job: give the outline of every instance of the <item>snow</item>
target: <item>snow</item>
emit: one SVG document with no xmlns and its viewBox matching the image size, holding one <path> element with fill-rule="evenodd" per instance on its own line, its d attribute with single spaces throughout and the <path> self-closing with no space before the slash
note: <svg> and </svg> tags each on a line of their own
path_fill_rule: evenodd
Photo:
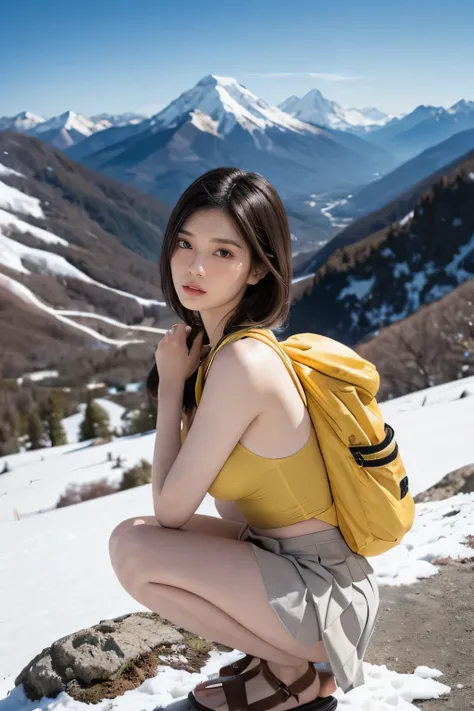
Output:
<svg viewBox="0 0 474 711">
<path fill-rule="evenodd" d="M 133 299 L 142 305 L 148 306 L 153 305 L 165 306 L 166 304 L 153 299 L 146 299 L 124 291 L 110 287 L 89 277 L 80 270 L 71 264 L 62 256 L 48 251 L 27 246 L 5 235 L 0 232 L 0 262 L 19 272 L 26 274 L 31 273 L 23 264 L 23 260 L 26 260 L 34 265 L 37 271 L 55 276 L 74 278 L 120 295 L 126 298 Z"/>
<path fill-rule="evenodd" d="M 434 405 L 441 407 L 449 403 L 457 401 L 463 392 L 467 392 L 470 395 L 474 396 L 474 375 L 466 378 L 417 391 L 383 403 L 382 406 L 385 412 L 391 416 L 397 413 L 404 413 L 420 407 L 428 407 Z"/>
<path fill-rule="evenodd" d="M 39 312 L 50 316 L 72 328 L 80 331 L 92 337 L 96 340 L 103 343 L 120 347 L 129 344 L 140 343 L 144 341 L 130 339 L 122 340 L 112 339 L 103 335 L 91 328 L 79 324 L 64 316 L 54 309 L 48 306 L 35 296 L 32 291 L 25 286 L 10 277 L 0 273 L 0 294 L 2 289 L 7 293 L 9 297 L 22 302 L 23 306 L 29 310 Z"/>
<path fill-rule="evenodd" d="M 393 274 L 394 278 L 398 278 L 402 275 L 410 275 L 410 268 L 406 261 L 402 262 L 398 262 L 394 265 Z"/>
<path fill-rule="evenodd" d="M 21 173 L 4 165 L 0 163 L 0 176 L 11 176 L 11 175 L 24 178 L 25 176 Z"/>
<path fill-rule="evenodd" d="M 455 559 L 474 557 L 474 550 L 462 542 L 472 533 L 472 518 L 474 514 L 474 494 L 460 494 L 445 500 L 417 505 L 415 523 L 403 540 L 402 544 L 379 556 L 370 559 L 379 583 L 395 586 L 412 584 L 423 578 L 428 578 L 438 573 L 438 569 L 432 561 L 448 557 Z"/>
<path fill-rule="evenodd" d="M 407 213 L 403 218 L 399 220 L 399 224 L 402 226 L 406 224 L 411 220 L 413 219 L 414 215 L 414 211 L 410 211 L 412 212 Z"/>
<path fill-rule="evenodd" d="M 68 246 L 69 244 L 66 240 L 49 231 L 32 225 L 11 214 L 10 213 L 0 209 L 0 231 L 2 228 L 13 229 L 24 234 L 29 234 L 47 244 L 58 244 L 64 246 Z"/>
<path fill-rule="evenodd" d="M 474 232 L 468 241 L 465 245 L 462 245 L 454 256 L 449 265 L 445 269 L 446 273 L 454 275 L 460 281 L 462 281 L 470 278 L 474 275 L 459 267 L 464 258 L 474 250 Z"/>
<path fill-rule="evenodd" d="M 441 671 L 424 666 L 420 666 L 415 669 L 415 673 L 422 678 L 436 678 L 442 675 Z"/>
<path fill-rule="evenodd" d="M 0 471 L 6 460 L 12 471 L 0 476 L 0 608 L 2 615 L 2 639 L 15 640 L 15 644 L 0 645 L 0 696 L 6 696 L 13 687 L 14 677 L 32 657 L 57 638 L 109 618 L 144 609 L 129 596 L 117 582 L 108 557 L 108 538 L 115 525 L 130 516 L 153 515 L 151 484 L 80 504 L 59 509 L 52 509 L 69 483 L 82 483 L 107 477 L 109 481 L 118 482 L 122 474 L 122 469 L 112 469 L 107 454 L 126 457 L 125 468 L 132 466 L 142 458 L 152 461 L 154 432 L 142 435 L 117 438 L 107 444 L 76 443 L 54 448 L 26 452 L 0 459 Z M 414 495 L 434 484 L 451 470 L 474 461 L 474 441 L 471 436 L 474 413 L 474 380 L 473 376 L 381 404 L 385 419 L 394 427 Z M 380 584 L 389 585 L 409 584 L 437 573 L 436 557 L 474 556 L 474 550 L 463 545 L 464 537 L 473 530 L 471 523 L 474 513 L 474 494 L 462 494 L 443 501 L 417 505 L 416 523 L 397 548 L 370 560 Z M 344 695 L 339 688 L 335 695 L 346 711 L 391 711 L 394 707 L 415 710 L 412 700 L 434 698 L 449 693 L 450 688 L 439 681 L 440 671 L 424 666 L 425 660 L 420 658 L 413 674 L 399 674 L 385 667 L 364 662 L 366 684 Z M 190 674 L 165 667 L 140 687 L 113 700 L 113 705 L 125 709 L 154 709 L 186 696 L 196 683 L 216 671 L 217 667 L 241 655 L 235 651 L 227 654 L 215 653 L 200 674 Z M 45 708 L 45 700 L 33 706 L 25 699 L 22 688 L 16 688 L 5 702 L 5 711 L 30 711 L 40 705 Z M 83 705 L 62 694 L 53 702 L 57 711 L 81 711 Z M 217 515 L 212 497 L 206 496 L 198 511 L 210 515 Z M 97 704 L 98 711 L 110 708 L 110 700 Z M 459 399 L 461 392 L 467 389 L 473 396 Z M 69 432 L 76 427 L 69 418 Z M 13 520 L 15 508 L 20 520 Z"/>
<path fill-rule="evenodd" d="M 42 273 L 65 277 L 80 279 L 89 283 L 95 282 L 67 261 L 64 257 L 48 251 L 27 246 L 15 240 L 0 233 L 0 244 L 3 248 L 3 253 L 12 262 L 16 263 L 16 270 L 27 274 L 31 272 L 22 265 L 23 260 L 27 260 L 35 265 L 37 271 Z"/>
<path fill-rule="evenodd" d="M 349 295 L 354 295 L 358 299 L 362 299 L 369 294 L 375 284 L 376 278 L 372 277 L 368 279 L 355 279 L 349 276 L 348 280 L 348 284 L 339 294 L 337 298 L 339 300 L 344 298 Z"/>
<path fill-rule="evenodd" d="M 109 317 L 106 317 L 93 312 L 84 312 L 72 310 L 56 310 L 57 315 L 77 317 L 84 318 L 88 318 L 101 321 L 122 329 L 139 331 L 162 334 L 168 330 L 166 329 L 157 327 L 137 325 L 131 325 L 125 324 Z"/>
<path fill-rule="evenodd" d="M 56 378 L 59 376 L 59 372 L 56 370 L 42 370 L 40 371 L 36 371 L 31 373 L 27 373 L 22 376 L 24 377 L 17 378 L 17 382 L 20 386 L 26 378 L 34 382 L 36 382 L 50 378 Z"/>
<path fill-rule="evenodd" d="M 38 218 L 44 218 L 44 214 L 40 204 L 40 200 L 34 197 L 27 195 L 21 191 L 0 181 L 0 208 L 3 208 L 28 215 Z M 6 174 L 3 170 L 0 174 L 4 175 Z"/>
</svg>

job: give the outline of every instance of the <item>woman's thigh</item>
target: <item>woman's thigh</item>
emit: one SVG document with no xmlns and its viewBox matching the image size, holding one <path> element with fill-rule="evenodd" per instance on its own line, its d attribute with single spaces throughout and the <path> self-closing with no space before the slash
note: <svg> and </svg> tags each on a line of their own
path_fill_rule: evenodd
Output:
<svg viewBox="0 0 474 711">
<path fill-rule="evenodd" d="M 241 530 L 245 526 L 242 523 L 211 516 L 199 514 L 194 514 L 191 519 L 179 530 L 232 539 L 237 539 Z M 136 526 L 143 525 L 153 526 L 158 528 L 162 528 L 154 516 L 136 516 L 125 520 L 120 523 L 114 528 L 110 537 L 110 548 L 112 549 L 121 537 L 123 533 Z"/>
<path fill-rule="evenodd" d="M 250 543 L 221 536 L 210 536 L 199 532 L 161 528 L 155 526 L 143 525 L 130 528 L 123 534 L 112 558 L 112 563 L 118 578 L 132 594 L 131 585 L 137 593 L 141 586 L 155 583 L 185 590 L 206 600 L 224 612 L 258 637 L 290 654 L 313 661 L 327 659 L 322 642 L 308 648 L 299 644 L 285 628 L 270 604 L 257 560 Z M 159 587 L 156 593 L 159 599 Z"/>
</svg>

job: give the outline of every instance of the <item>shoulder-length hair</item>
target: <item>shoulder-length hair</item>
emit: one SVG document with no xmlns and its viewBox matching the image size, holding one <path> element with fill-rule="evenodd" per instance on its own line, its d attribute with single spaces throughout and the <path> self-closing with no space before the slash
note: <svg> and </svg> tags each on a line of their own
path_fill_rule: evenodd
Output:
<svg viewBox="0 0 474 711">
<path fill-rule="evenodd" d="M 178 234 L 187 219 L 197 211 L 205 209 L 218 209 L 223 211 L 232 221 L 250 250 L 252 266 L 262 266 L 268 270 L 265 276 L 255 285 L 248 285 L 243 297 L 225 325 L 223 336 L 247 326 L 279 329 L 288 317 L 292 267 L 290 231 L 286 211 L 275 188 L 260 174 L 231 167 L 222 167 L 207 172 L 194 181 L 180 197 L 170 216 L 164 235 L 160 260 L 161 287 L 165 300 L 180 320 L 192 327 L 187 339 L 188 348 L 203 326 L 199 312 L 189 310 L 181 304 L 173 284 L 170 262 L 177 245 Z M 183 408 L 186 413 L 196 405 L 194 390 L 198 370 L 185 382 Z M 157 398 L 158 374 L 155 363 L 147 379 L 147 391 L 151 397 Z M 204 334 L 203 345 L 209 344 L 208 337 Z"/>
</svg>

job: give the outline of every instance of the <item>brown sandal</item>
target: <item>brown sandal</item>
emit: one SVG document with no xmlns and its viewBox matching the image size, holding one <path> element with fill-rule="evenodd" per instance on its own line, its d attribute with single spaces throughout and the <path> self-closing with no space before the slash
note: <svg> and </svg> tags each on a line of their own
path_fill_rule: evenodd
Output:
<svg viewBox="0 0 474 711">
<path fill-rule="evenodd" d="M 269 668 L 266 660 L 262 660 L 257 666 L 236 676 L 232 676 L 220 683 L 225 695 L 229 711 L 268 711 L 292 696 L 299 702 L 299 694 L 310 686 L 316 677 L 317 673 L 312 664 L 308 662 L 308 669 L 300 678 L 288 686 L 274 675 Z M 259 701 L 249 704 L 245 687 L 245 682 L 257 675 L 261 670 L 266 680 L 276 689 L 276 693 Z M 334 711 L 339 703 L 333 696 L 323 698 L 319 697 L 312 701 L 293 708 L 299 711 Z M 191 705 L 199 711 L 210 711 L 210 707 L 206 707 L 197 700 L 191 691 L 187 697 Z M 209 686 L 216 684 L 217 680 L 211 680 Z"/>
<path fill-rule="evenodd" d="M 221 668 L 219 672 L 219 676 L 212 678 L 207 681 L 198 684 L 195 688 L 195 691 L 200 686 L 199 691 L 215 687 L 220 687 L 230 679 L 239 676 L 244 682 L 256 676 L 261 670 L 261 664 L 260 662 L 252 669 L 245 671 L 254 657 L 249 655 L 247 655 L 236 662 Z"/>
<path fill-rule="evenodd" d="M 237 675 L 243 672 L 248 667 L 255 657 L 247 654 L 236 661 L 226 666 L 220 668 L 219 673 L 219 677 L 228 677 Z"/>
</svg>

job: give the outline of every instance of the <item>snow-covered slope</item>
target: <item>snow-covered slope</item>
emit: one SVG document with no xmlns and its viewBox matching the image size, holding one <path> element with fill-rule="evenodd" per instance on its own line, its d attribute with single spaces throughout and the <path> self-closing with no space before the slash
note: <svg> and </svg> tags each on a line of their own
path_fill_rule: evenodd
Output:
<svg viewBox="0 0 474 711">
<path fill-rule="evenodd" d="M 39 200 L 26 194 L 19 190 L 0 181 L 0 263 L 19 273 L 29 274 L 33 268 L 35 272 L 61 277 L 75 278 L 111 291 L 127 298 L 131 298 L 145 306 L 155 305 L 165 306 L 164 302 L 151 299 L 145 299 L 121 290 L 111 288 L 91 278 L 67 261 L 64 257 L 44 249 L 38 249 L 25 245 L 14 238 L 15 230 L 23 234 L 30 234 L 46 244 L 69 246 L 67 241 L 49 231 L 32 225 L 17 217 L 13 212 L 29 215 L 36 218 L 44 218 L 45 216 Z M 12 280 L 5 277 L 1 283 L 5 289 Z M 26 268 L 25 264 L 29 264 L 30 268 Z"/>
<path fill-rule="evenodd" d="M 41 207 L 39 199 L 28 195 L 14 187 L 11 186 L 0 180 L 0 208 L 2 208 L 2 218 L 3 224 L 10 221 L 22 222 L 11 216 L 7 215 L 3 210 L 29 215 L 36 218 L 44 218 L 44 213 Z M 0 164 L 0 175 L 15 175 L 22 177 L 19 173 L 5 167 Z M 23 229 L 20 225 L 18 229 Z"/>
<path fill-rule="evenodd" d="M 64 315 L 61 311 L 48 306 L 34 295 L 32 291 L 22 284 L 10 277 L 0 273 L 0 294 L 4 303 L 10 302 L 28 311 L 49 317 L 71 328 L 89 336 L 94 340 L 100 343 L 120 347 L 131 344 L 144 343 L 143 339 L 116 339 L 110 338 L 89 327 L 83 325 Z M 101 322 L 105 318 L 86 312 L 72 312 L 75 317 L 86 318 L 96 318 Z M 144 330 L 162 335 L 166 329 L 158 328 L 149 328 Z M 124 329 L 133 330 L 133 327 L 118 323 L 118 327 Z M 131 298 L 139 298 L 132 295 L 126 295 Z M 110 318 L 109 323 L 117 324 Z"/>
<path fill-rule="evenodd" d="M 474 461 L 474 442 L 471 433 L 474 416 L 474 376 L 400 398 L 385 402 L 381 406 L 387 422 L 394 427 L 410 480 L 410 491 L 415 495 L 436 483 L 449 471 Z M 154 433 L 139 436 L 117 438 L 112 444 L 88 447 L 81 443 L 11 455 L 0 459 L 0 471 L 7 460 L 11 468 L 11 473 L 0 477 L 0 491 L 6 492 L 0 498 L 0 522 L 11 521 L 14 508 L 21 514 L 29 514 L 53 507 L 68 482 L 81 483 L 110 475 L 106 455 L 109 450 L 126 457 L 127 467 L 136 464 L 141 457 L 152 461 Z M 68 431 L 75 430 L 76 421 L 69 418 Z M 122 411 L 116 406 L 111 416 L 119 417 Z M 459 399 L 460 391 L 468 391 L 469 396 Z M 37 479 L 33 486 L 30 479 Z"/>
<path fill-rule="evenodd" d="M 61 256 L 43 249 L 36 249 L 25 245 L 11 238 L 4 235 L 0 232 L 0 263 L 20 273 L 28 274 L 32 273 L 24 264 L 28 264 L 33 267 L 35 272 L 54 276 L 74 278 L 110 291 L 126 298 L 130 298 L 145 306 L 155 305 L 164 307 L 166 303 L 153 299 L 146 299 L 105 285 L 89 277 Z"/>
<path fill-rule="evenodd" d="M 117 582 L 110 565 L 107 544 L 113 526 L 131 516 L 153 515 L 151 484 L 77 505 L 34 514 L 54 505 L 69 483 L 89 481 L 103 477 L 117 482 L 122 470 L 112 469 L 107 454 L 125 456 L 125 467 L 133 466 L 143 457 L 151 461 L 154 433 L 139 436 L 119 438 L 108 444 L 94 447 L 84 443 L 29 452 L 0 459 L 0 469 L 7 459 L 12 472 L 0 476 L 0 568 L 9 574 L 0 575 L 0 608 L 2 612 L 2 639 L 15 640 L 15 644 L 0 645 L 0 696 L 12 689 L 14 677 L 31 658 L 55 639 L 105 619 L 144 608 L 129 597 Z M 432 485 L 450 471 L 474 460 L 474 444 L 470 428 L 474 417 L 474 395 L 458 399 L 459 382 L 429 390 L 429 399 L 421 406 L 422 393 L 381 405 L 386 418 L 395 428 L 414 494 Z M 439 556 L 473 557 L 474 551 L 462 543 L 469 533 L 474 512 L 474 494 L 464 494 L 445 501 L 419 505 L 414 526 L 397 548 L 372 560 L 379 583 L 389 585 L 409 584 L 437 573 L 433 560 Z M 421 669 L 416 676 L 402 675 L 365 663 L 366 685 L 345 696 L 338 689 L 337 696 L 347 711 L 360 711 L 364 708 L 385 711 L 395 707 L 416 710 L 409 702 L 415 698 L 431 698 L 450 689 L 429 679 L 424 683 Z M 155 696 L 143 696 L 145 689 L 130 692 L 113 703 L 119 706 L 127 698 L 133 708 L 153 708 L 185 695 L 200 677 L 179 672 L 172 680 L 160 672 L 153 685 Z M 10 694 L 7 708 L 11 711 L 27 711 L 31 706 L 20 688 Z M 79 711 L 79 706 L 63 694 L 54 703 L 59 710 Z M 206 496 L 199 509 L 200 514 L 217 515 L 212 498 Z M 474 390 L 474 378 L 465 381 L 464 386 Z M 23 574 L 26 569 L 28 573 L 27 585 Z M 20 520 L 14 520 L 16 508 Z M 427 659 L 420 659 L 419 664 L 426 664 Z"/>
<path fill-rule="evenodd" d="M 353 131 L 362 133 L 384 125 L 393 118 L 375 108 L 359 110 L 354 108 L 345 109 L 334 101 L 325 98 L 319 90 L 313 89 L 302 97 L 292 96 L 280 103 L 279 108 L 302 121 L 324 127 L 345 131 Z"/>
<path fill-rule="evenodd" d="M 49 369 L 67 361 L 72 348 L 90 348 L 108 358 L 107 350 L 133 344 L 143 344 L 143 354 L 164 332 L 168 317 L 157 282 L 156 264 L 127 249 L 126 244 L 143 244 L 155 258 L 161 247 L 161 222 L 164 226 L 168 209 L 162 213 L 159 202 L 95 174 L 28 136 L 3 132 L 0 139 L 0 207 L 0 331 L 3 335 L 0 368 L 4 377 L 17 377 L 32 370 Z M 141 347 L 126 351 L 138 360 Z M 155 327 L 155 321 L 164 317 L 165 323 Z M 75 351 L 80 364 L 80 352 Z"/>
</svg>

